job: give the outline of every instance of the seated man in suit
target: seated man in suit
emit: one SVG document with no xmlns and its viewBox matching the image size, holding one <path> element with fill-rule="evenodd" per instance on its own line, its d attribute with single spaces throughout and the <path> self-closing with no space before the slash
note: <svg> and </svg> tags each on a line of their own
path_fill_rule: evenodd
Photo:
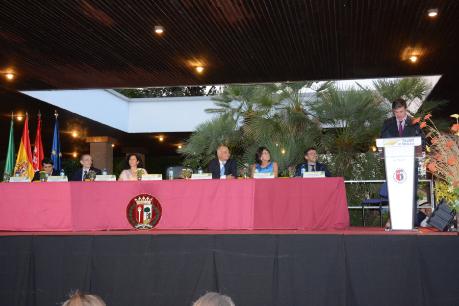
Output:
<svg viewBox="0 0 459 306">
<path fill-rule="evenodd" d="M 208 166 L 208 171 L 212 174 L 212 178 L 214 179 L 227 178 L 225 179 L 237 178 L 237 168 L 236 161 L 230 158 L 230 154 L 229 150 L 227 146 L 222 144 L 218 146 L 216 153 L 217 153 L 217 157 L 210 162 Z"/>
<path fill-rule="evenodd" d="M 317 162 L 318 158 L 317 150 L 313 147 L 311 147 L 306 150 L 304 154 L 304 158 L 306 162 L 300 164 L 296 166 L 295 172 L 295 176 L 298 177 L 302 177 L 302 170 L 303 168 L 305 172 L 322 171 L 324 172 L 326 177 L 331 177 L 331 173 L 328 170 L 325 164 L 324 164 Z"/>
<path fill-rule="evenodd" d="M 43 171 L 48 175 L 46 176 L 58 176 L 59 174 L 59 172 L 57 170 L 53 169 L 53 161 L 50 159 L 46 159 L 46 158 L 42 160 L 42 170 L 36 171 L 32 180 L 33 181 L 40 181 L 40 172 Z"/>
<path fill-rule="evenodd" d="M 97 175 L 101 175 L 101 170 L 96 168 L 92 167 L 92 159 L 91 155 L 87 154 L 83 154 L 80 158 L 80 163 L 82 166 L 82 168 L 75 171 L 72 175 L 70 179 L 72 181 L 83 181 L 87 178 L 89 170 L 90 171 L 94 171 Z"/>
</svg>

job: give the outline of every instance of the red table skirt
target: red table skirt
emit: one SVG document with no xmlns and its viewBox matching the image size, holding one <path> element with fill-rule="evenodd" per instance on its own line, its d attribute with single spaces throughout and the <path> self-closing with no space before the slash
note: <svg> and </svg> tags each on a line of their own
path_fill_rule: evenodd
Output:
<svg viewBox="0 0 459 306">
<path fill-rule="evenodd" d="M 342 178 L 280 179 L 211 180 L 188 180 L 133 182 L 81 182 L 59 183 L 0 183 L 0 230 L 7 231 L 78 231 L 128 229 L 132 228 L 126 217 L 126 207 L 131 199 L 142 192 L 150 194 L 158 199 L 162 207 L 162 216 L 157 226 L 158 229 L 213 229 L 217 230 L 234 229 L 307 229 L 311 230 L 342 229 L 349 226 L 349 219 L 344 182 Z"/>
</svg>

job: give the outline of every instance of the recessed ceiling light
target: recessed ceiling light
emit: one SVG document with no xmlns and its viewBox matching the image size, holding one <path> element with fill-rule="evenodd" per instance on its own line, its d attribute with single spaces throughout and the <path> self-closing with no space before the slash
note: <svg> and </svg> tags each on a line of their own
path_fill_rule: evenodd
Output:
<svg viewBox="0 0 459 306">
<path fill-rule="evenodd" d="M 14 79 L 15 77 L 16 76 L 12 73 L 5 73 L 5 78 L 10 81 Z"/>
<path fill-rule="evenodd" d="M 415 63 L 418 61 L 418 56 L 414 55 L 413 55 L 409 57 L 410 62 Z"/>
<path fill-rule="evenodd" d="M 438 15 L 438 9 L 434 8 L 433 9 L 429 9 L 427 12 L 428 17 L 433 18 L 437 17 Z"/>
<path fill-rule="evenodd" d="M 204 71 L 204 67 L 202 66 L 199 66 L 195 67 L 196 72 L 198 73 L 202 73 Z"/>
<path fill-rule="evenodd" d="M 77 152 L 73 152 L 72 156 L 75 158 L 77 158 L 78 154 Z"/>
<path fill-rule="evenodd" d="M 158 25 L 154 27 L 154 32 L 159 35 L 162 35 L 164 32 L 165 31 L 163 26 Z"/>
<path fill-rule="evenodd" d="M 112 144 L 111 147 L 114 148 L 115 146 L 115 144 Z"/>
<path fill-rule="evenodd" d="M 182 145 L 178 145 L 178 149 L 182 149 Z"/>
<path fill-rule="evenodd" d="M 78 131 L 74 130 L 73 130 L 71 134 L 73 138 L 79 137 L 78 136 Z"/>
<path fill-rule="evenodd" d="M 164 141 L 164 137 L 163 136 L 159 136 L 158 138 L 160 142 L 163 142 Z"/>
<path fill-rule="evenodd" d="M 23 119 L 23 115 L 21 114 L 20 114 L 16 115 L 17 122 L 18 121 L 22 121 Z"/>
</svg>

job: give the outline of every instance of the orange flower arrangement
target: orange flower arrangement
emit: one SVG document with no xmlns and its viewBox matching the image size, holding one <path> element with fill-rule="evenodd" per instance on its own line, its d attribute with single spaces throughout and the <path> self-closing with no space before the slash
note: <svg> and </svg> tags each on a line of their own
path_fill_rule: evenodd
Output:
<svg viewBox="0 0 459 306">
<path fill-rule="evenodd" d="M 450 116 L 456 119 L 456 123 L 452 125 L 450 129 L 452 133 L 447 133 L 439 131 L 431 119 L 432 115 L 428 114 L 416 122 L 420 122 L 420 127 L 426 129 L 426 138 L 430 141 L 430 146 L 427 146 L 428 155 L 426 159 L 426 165 L 427 169 L 440 184 L 436 184 L 439 186 L 447 186 L 447 195 L 445 195 L 445 189 L 442 189 L 441 194 L 450 201 L 453 201 L 457 207 L 459 204 L 459 123 L 459 114 L 454 114 Z"/>
</svg>

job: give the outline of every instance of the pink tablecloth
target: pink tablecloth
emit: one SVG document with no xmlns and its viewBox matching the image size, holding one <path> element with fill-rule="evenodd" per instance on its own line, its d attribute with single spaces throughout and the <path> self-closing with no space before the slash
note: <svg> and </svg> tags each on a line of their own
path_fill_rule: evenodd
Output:
<svg viewBox="0 0 459 306">
<path fill-rule="evenodd" d="M 343 178 L 316 178 L 314 179 L 202 180 L 187 181 L 183 180 L 139 182 L 93 182 L 49 183 L 0 183 L 0 230 L 15 231 L 73 231 L 131 229 L 126 217 L 126 208 L 130 200 L 139 193 L 147 193 L 156 197 L 161 204 L 163 213 L 157 228 L 162 229 L 313 229 L 341 229 L 350 226 Z"/>
</svg>

